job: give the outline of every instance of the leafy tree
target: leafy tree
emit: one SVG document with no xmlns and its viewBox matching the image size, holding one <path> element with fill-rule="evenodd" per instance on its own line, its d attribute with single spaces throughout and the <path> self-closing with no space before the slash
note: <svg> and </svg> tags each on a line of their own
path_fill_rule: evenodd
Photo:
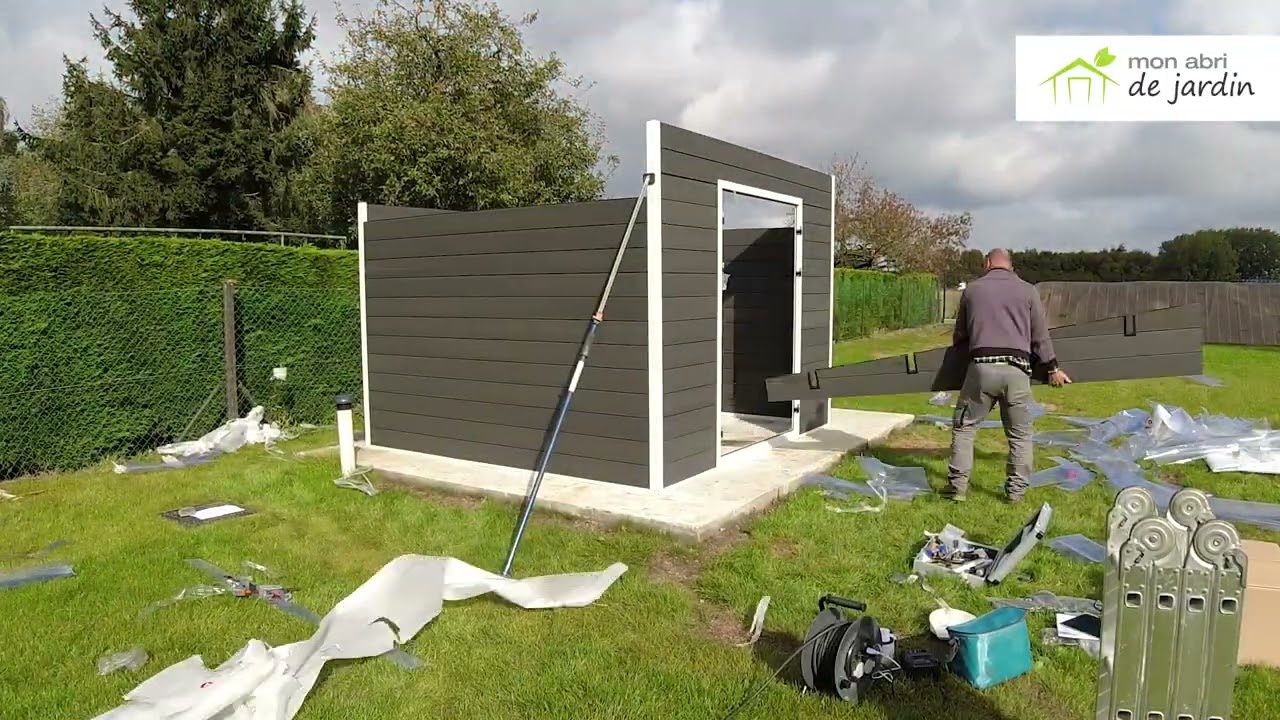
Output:
<svg viewBox="0 0 1280 720">
<path fill-rule="evenodd" d="M 1280 233 L 1264 228 L 1231 228 L 1221 232 L 1236 252 L 1238 259 L 1238 270 L 1240 278 L 1246 280 L 1280 280 Z"/>
<path fill-rule="evenodd" d="M 346 228 L 353 219 L 358 201 L 458 210 L 469 210 L 588 200 L 601 196 L 607 174 L 617 164 L 614 158 L 601 159 L 603 137 L 597 121 L 576 98 L 559 93 L 558 87 L 581 88 L 581 79 L 568 76 L 559 57 L 537 57 L 526 48 L 520 32 L 537 18 L 533 14 L 513 22 L 491 3 L 478 4 L 461 0 L 378 0 L 367 17 L 338 16 L 347 37 L 336 61 L 327 64 L 329 106 L 309 119 L 309 128 L 294 140 L 312 153 L 312 161 L 293 185 L 297 202 L 330 229 Z"/>
<path fill-rule="evenodd" d="M 299 59 L 312 45 L 314 21 L 307 18 L 299 0 L 128 0 L 134 20 L 105 9 L 105 22 L 91 16 L 94 33 L 112 67 L 114 82 L 89 77 L 85 62 L 65 62 L 61 132 L 40 142 L 41 153 L 54 162 L 61 177 L 60 210 L 64 221 L 76 224 L 165 225 L 233 228 L 271 227 L 281 177 L 302 161 L 281 138 L 309 98 L 312 80 Z"/>
<path fill-rule="evenodd" d="M 841 267 L 864 268 L 885 264 L 902 271 L 917 271 L 943 275 L 956 264 L 967 242 L 972 226 L 970 213 L 932 215 L 918 208 L 901 195 L 879 186 L 856 156 L 852 158 L 838 158 L 832 163 L 830 171 L 835 180 L 835 221 L 836 265 Z"/>
<path fill-rule="evenodd" d="M 1180 235 L 1173 239 L 1162 243 L 1156 261 L 1156 275 L 1163 280 L 1186 281 L 1234 281 L 1239 279 L 1237 253 L 1221 230 L 1202 230 L 1193 233 Z"/>
</svg>

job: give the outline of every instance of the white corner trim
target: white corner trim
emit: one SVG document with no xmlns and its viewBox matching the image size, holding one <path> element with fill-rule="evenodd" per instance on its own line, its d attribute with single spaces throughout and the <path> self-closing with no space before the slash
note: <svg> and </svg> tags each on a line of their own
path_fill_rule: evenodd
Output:
<svg viewBox="0 0 1280 720">
<path fill-rule="evenodd" d="M 757 198 L 798 206 L 802 205 L 803 201 L 801 198 L 730 181 L 719 180 L 718 184 L 720 192 L 728 191 Z"/>
<path fill-rule="evenodd" d="M 363 402 L 362 410 L 364 427 L 364 443 L 372 446 L 371 423 L 372 410 L 370 398 L 368 324 L 366 276 L 365 232 L 363 227 L 368 218 L 368 209 L 367 202 L 358 202 L 357 224 L 358 264 L 362 366 Z"/>
<path fill-rule="evenodd" d="M 827 366 L 832 367 L 834 358 L 834 318 L 835 300 L 834 293 L 836 229 L 835 224 L 835 209 L 836 181 L 834 175 L 831 176 L 830 217 L 829 235 L 830 263 L 828 267 L 830 276 L 829 299 L 829 317 L 827 338 L 828 350 Z M 827 422 L 829 423 L 832 411 L 832 398 L 827 398 L 826 403 Z"/>
<path fill-rule="evenodd" d="M 717 185 L 716 198 L 716 266 L 717 270 L 715 274 L 716 288 L 714 296 L 716 297 L 716 344 L 715 348 L 716 368 L 715 401 L 715 454 L 712 469 L 720 468 L 723 455 L 723 396 L 724 392 L 723 377 L 723 330 L 724 270 L 725 264 L 723 248 L 725 219 L 723 203 L 724 181 L 719 181 Z"/>
<path fill-rule="evenodd" d="M 803 330 L 803 290 L 804 241 L 804 205 L 802 201 L 795 206 L 795 226 L 793 250 L 794 281 L 793 290 L 793 307 L 792 364 L 791 373 L 796 374 L 802 372 Z M 792 400 L 792 419 L 790 436 L 797 439 L 801 433 L 801 403 L 797 400 Z"/>
<path fill-rule="evenodd" d="M 662 207 L 661 140 L 661 123 L 657 120 L 648 120 L 645 126 L 646 156 L 646 172 L 654 175 L 653 182 L 646 188 L 646 295 L 647 301 L 646 322 L 647 326 L 648 412 L 648 456 L 649 490 L 660 491 L 665 485 L 664 442 L 663 325 Z"/>
</svg>

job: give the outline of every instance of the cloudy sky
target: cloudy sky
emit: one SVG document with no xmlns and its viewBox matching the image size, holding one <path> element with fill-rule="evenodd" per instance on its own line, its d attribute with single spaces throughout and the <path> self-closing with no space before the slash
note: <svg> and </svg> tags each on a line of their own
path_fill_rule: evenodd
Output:
<svg viewBox="0 0 1280 720">
<path fill-rule="evenodd" d="M 969 210 L 975 217 L 972 246 L 1067 249 L 1123 245 L 1152 249 L 1179 232 L 1220 225 L 1280 225 L 1279 130 L 1263 124 L 1197 123 L 1026 124 L 1013 121 L 1014 35 L 1019 34 L 1280 33 L 1280 3 L 1273 0 L 762 0 L 518 0 L 500 3 L 514 16 L 536 8 L 541 16 L 526 37 L 536 51 L 559 53 L 574 71 L 595 83 L 583 97 L 605 122 L 611 151 L 624 161 L 609 183 L 610 195 L 633 194 L 643 168 L 644 120 L 656 118 L 820 168 L 835 154 L 859 154 L 884 184 L 930 209 Z M 0 0 L 0 91 L 20 120 L 59 92 L 61 56 L 100 58 L 87 18 L 104 0 Z M 334 21 L 334 0 L 307 0 L 318 21 L 318 53 L 330 52 L 343 41 Z M 370 0 L 341 0 L 348 14 L 369 6 Z M 113 8 L 125 0 L 105 0 Z"/>
</svg>

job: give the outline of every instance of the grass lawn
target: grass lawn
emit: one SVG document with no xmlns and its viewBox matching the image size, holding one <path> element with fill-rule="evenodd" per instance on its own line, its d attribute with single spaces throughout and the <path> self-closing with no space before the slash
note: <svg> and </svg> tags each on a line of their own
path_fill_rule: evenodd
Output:
<svg viewBox="0 0 1280 720">
<path fill-rule="evenodd" d="M 382 659 L 330 664 L 297 716 L 301 720 L 361 718 L 720 718 L 801 641 L 821 595 L 830 592 L 866 600 L 871 614 L 906 638 L 921 634 L 934 601 L 919 588 L 894 585 L 888 577 L 906 570 L 924 532 L 953 522 L 978 540 L 1002 545 L 1044 500 L 1056 508 L 1050 535 L 1081 532 L 1100 539 L 1110 496 L 1101 478 L 1077 495 L 1054 489 L 1032 490 L 1027 505 L 1009 508 L 999 501 L 1004 461 L 1003 435 L 981 430 L 971 501 L 959 508 L 931 495 L 866 515 L 832 514 L 820 492 L 805 490 L 717 540 L 693 547 L 632 527 L 607 530 L 552 516 L 538 516 L 527 535 L 516 567 L 519 576 L 602 569 L 619 560 L 631 568 L 594 607 L 526 612 L 489 596 L 446 605 L 443 613 L 405 648 L 427 664 L 412 674 Z M 205 467 L 129 477 L 98 470 L 5 484 L 12 493 L 47 492 L 0 504 L 0 554 L 22 552 L 64 537 L 72 542 L 46 559 L 73 561 L 79 577 L 0 592 L 0 718 L 89 718 L 118 704 L 121 695 L 162 668 L 196 653 L 215 666 L 253 637 L 276 645 L 306 638 L 312 628 L 257 601 L 219 597 L 178 603 L 139 621 L 144 606 L 206 579 L 182 561 L 199 556 L 234 571 L 247 558 L 280 570 L 298 602 L 323 614 L 391 558 L 404 553 L 451 555 L 495 571 L 501 565 L 517 509 L 501 503 L 421 494 L 380 481 L 384 491 L 373 498 L 333 487 L 337 458 L 281 459 L 253 447 Z M 859 707 L 797 692 L 792 671 L 783 672 L 738 717 L 993 720 L 1090 718 L 1095 694 L 1094 662 L 1078 649 L 1044 647 L 1033 639 L 1034 672 L 981 694 L 952 679 L 881 686 Z M 1207 347 L 1206 371 L 1225 380 L 1227 388 L 1207 388 L 1179 378 L 1037 389 L 1037 399 L 1061 414 L 1100 416 L 1155 400 L 1280 423 L 1274 390 L 1280 353 L 1266 349 Z M 1066 595 L 1097 594 L 1101 567 L 1080 565 L 1040 547 L 995 594 L 1018 597 L 1042 589 Z M 872 453 L 892 464 L 925 466 L 935 487 L 942 484 L 948 433 L 936 427 L 915 426 L 894 435 Z M 1280 487 L 1272 477 L 1210 473 L 1201 465 L 1162 469 L 1171 479 L 1225 496 L 1280 502 Z M 1235 719 L 1280 718 L 1280 671 L 1246 669 L 1237 678 Z M 929 328 L 842 344 L 836 362 L 850 362 L 945 344 L 947 328 Z M 248 505 L 257 514 L 188 530 L 159 517 L 162 511 L 216 499 Z M 152 658 L 139 672 L 98 677 L 94 666 L 97 656 L 141 643 Z M 936 414 L 920 394 L 836 401 L 840 407 Z M 949 603 L 979 615 L 989 608 L 984 593 L 939 580 L 934 587 Z M 737 648 L 757 600 L 772 595 L 765 636 L 752 648 Z M 862 479 L 851 457 L 835 471 L 844 478 Z M 1280 536 L 1240 525 L 1243 535 L 1277 540 Z M 293 441 L 291 449 L 328 440 L 319 434 Z M 1036 448 L 1039 468 L 1058 452 Z M 32 562 L 2 559 L 0 570 Z M 1033 638 L 1046 620 L 1034 617 Z"/>
</svg>

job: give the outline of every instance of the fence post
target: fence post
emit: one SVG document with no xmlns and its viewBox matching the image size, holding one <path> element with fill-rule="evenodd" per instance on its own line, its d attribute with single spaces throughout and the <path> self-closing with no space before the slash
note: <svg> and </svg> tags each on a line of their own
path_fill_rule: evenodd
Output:
<svg viewBox="0 0 1280 720">
<path fill-rule="evenodd" d="M 223 280 L 224 377 L 227 421 L 238 419 L 239 414 L 237 356 L 236 351 L 236 282 L 232 280 Z"/>
</svg>

